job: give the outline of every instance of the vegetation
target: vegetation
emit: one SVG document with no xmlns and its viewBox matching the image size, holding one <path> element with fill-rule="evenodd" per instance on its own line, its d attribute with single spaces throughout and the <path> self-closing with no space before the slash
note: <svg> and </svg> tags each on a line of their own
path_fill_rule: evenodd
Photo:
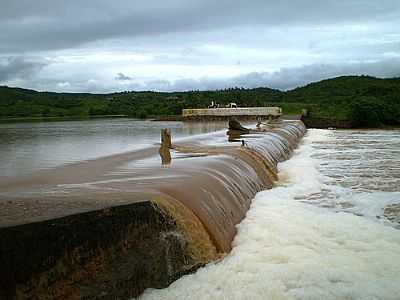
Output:
<svg viewBox="0 0 400 300">
<path fill-rule="evenodd" d="M 351 120 L 355 126 L 361 127 L 365 126 L 396 125 L 400 125 L 400 78 L 386 79 L 382 79 L 366 76 L 345 76 L 332 79 L 325 80 L 286 92 L 283 97 L 283 102 L 290 102 L 294 101 L 306 104 L 315 104 L 310 110 L 311 117 L 342 120 Z"/>
<path fill-rule="evenodd" d="M 365 76 L 347 76 L 322 81 L 315 83 L 286 92 L 267 88 L 248 89 L 236 88 L 214 91 L 196 91 L 167 93 L 157 92 L 127 92 L 107 94 L 81 94 L 40 92 L 18 88 L 0 87 L 0 119 L 10 118 L 33 117 L 43 118 L 50 117 L 86 117 L 108 115 L 124 115 L 141 118 L 152 116 L 180 115 L 183 108 L 205 108 L 212 100 L 224 105 L 234 101 L 241 107 L 281 105 L 285 114 L 300 114 L 303 109 L 307 109 L 311 117 L 316 118 L 343 120 L 350 120 L 357 126 L 400 125 L 400 79 L 381 79 Z"/>
</svg>

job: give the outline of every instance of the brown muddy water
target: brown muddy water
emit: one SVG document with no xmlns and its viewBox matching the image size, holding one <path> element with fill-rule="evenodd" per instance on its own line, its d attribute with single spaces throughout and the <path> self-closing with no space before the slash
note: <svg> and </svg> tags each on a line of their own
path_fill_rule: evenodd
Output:
<svg viewBox="0 0 400 300">
<path fill-rule="evenodd" d="M 292 152 L 305 132 L 305 127 L 300 121 L 279 123 L 274 127 L 262 132 L 258 131 L 240 138 L 235 142 L 229 142 L 226 130 L 204 135 L 197 135 L 195 139 L 177 139 L 170 150 L 160 145 L 113 155 L 36 171 L 31 174 L 14 177 L 4 176 L 0 182 L 0 229 L 27 228 L 19 225 L 39 223 L 52 225 L 63 217 L 78 215 L 85 219 L 86 212 L 96 211 L 101 215 L 108 215 L 110 208 L 145 203 L 157 210 L 161 210 L 165 218 L 172 219 L 176 230 L 167 234 L 173 234 L 178 240 L 185 254 L 186 266 L 184 262 L 181 271 L 215 261 L 231 251 L 231 243 L 237 231 L 236 226 L 245 216 L 252 199 L 256 193 L 272 187 L 277 178 L 277 163 L 289 158 Z M 68 297 L 68 289 L 56 289 L 57 283 L 47 285 L 54 265 L 50 264 L 50 269 L 40 275 L 28 274 L 24 276 L 38 282 L 44 282 L 43 286 L 24 282 L 20 283 L 17 293 L 38 293 L 43 294 L 60 292 L 63 296 Z M 170 258 L 167 254 L 166 266 L 147 266 L 150 273 L 144 283 L 133 282 L 131 286 L 139 291 L 143 283 L 145 288 L 154 286 L 152 273 L 164 267 L 171 271 L 174 263 L 174 251 Z M 66 268 L 79 272 L 80 266 L 68 251 L 64 248 L 66 260 L 62 265 Z M 62 286 L 70 279 L 55 271 Z M 52 241 L 46 241 L 47 237 L 36 232 L 45 245 Z M 134 270 L 128 274 L 127 281 L 132 274 L 137 277 L 141 270 Z M 107 249 L 88 249 L 90 253 L 97 250 L 100 254 Z M 2 243 L 2 253 L 9 251 L 6 244 Z M 13 247 L 18 246 L 18 241 L 10 241 Z M 142 224 L 137 224 L 130 229 L 134 231 Z M 168 241 L 160 237 L 164 247 Z M 79 296 L 79 287 L 72 292 Z M 136 243 L 143 242 L 139 238 L 131 242 Z M 19 270 L 12 270 L 13 274 L 20 274 Z M 39 260 L 34 265 L 47 263 Z M 19 262 L 25 258 L 18 256 Z M 107 262 L 99 263 L 103 267 Z M 139 295 L 136 291 L 130 295 Z M 92 258 L 97 262 L 103 260 Z M 7 289 L 12 292 L 12 286 Z M 156 232 L 155 239 L 159 240 Z M 170 277 L 175 275 L 171 272 Z"/>
<path fill-rule="evenodd" d="M 237 231 L 236 226 L 244 217 L 254 196 L 258 192 L 272 187 L 277 178 L 277 163 L 288 158 L 306 131 L 301 121 L 279 123 L 265 131 L 254 131 L 249 135 L 236 137 L 238 141 L 230 142 L 225 130 L 196 136 L 192 138 L 178 138 L 174 140 L 173 148 L 169 150 L 156 144 L 149 147 L 63 165 L 52 168 L 41 168 L 26 175 L 3 176 L 0 181 L 0 227 L 6 233 L 22 230 L 20 238 L 32 243 L 32 247 L 41 251 L 30 262 L 31 267 L 27 272 L 7 263 L 2 256 L 2 264 L 6 266 L 2 273 L 9 281 L 6 293 L 12 295 L 16 283 L 16 293 L 26 296 L 56 294 L 72 298 L 80 293 L 82 288 L 95 298 L 96 273 L 88 272 L 88 268 L 100 269 L 111 282 L 102 288 L 107 293 L 130 295 L 138 295 L 144 287 L 165 286 L 182 273 L 223 257 L 231 250 L 231 243 Z M 122 255 L 135 244 L 142 243 L 142 234 L 129 241 L 123 237 L 117 240 L 119 249 L 114 249 L 114 243 L 103 248 L 89 248 L 84 251 L 85 266 L 78 264 L 82 258 L 79 254 L 80 245 L 69 245 L 70 238 L 58 248 L 49 251 L 50 262 L 43 249 L 52 249 L 52 241 L 42 232 L 59 230 L 63 239 L 71 226 L 64 227 L 60 222 L 77 218 L 84 222 L 91 211 L 101 218 L 107 218 L 115 207 L 141 207 L 142 203 L 152 210 L 149 217 L 160 216 L 160 222 L 134 223 L 138 216 L 129 218 L 128 235 L 150 225 L 149 230 L 166 225 L 175 228 L 166 235 L 174 235 L 174 244 L 170 244 L 157 230 L 150 239 L 168 252 L 156 255 L 167 255 L 165 260 L 157 261 L 132 249 L 130 258 L 147 261 L 145 278 L 140 277 L 141 269 L 126 272 L 126 278 L 115 279 L 112 271 L 106 272 L 104 268 L 112 263 L 119 265 L 119 260 L 105 259 L 103 254 L 109 251 L 111 256 Z M 2 239 L 2 253 L 12 253 L 14 259 L 22 264 L 27 249 L 19 247 L 18 239 L 7 235 L 11 243 L 8 247 L 6 239 Z M 183 250 L 183 261 L 179 261 L 177 271 L 174 260 L 178 252 L 169 252 L 169 245 Z M 37 237 L 32 240 L 32 234 L 23 230 L 35 227 L 37 223 L 47 229 L 34 232 Z M 127 290 L 117 291 L 112 285 L 131 280 Z M 163 268 L 167 269 L 167 276 L 161 277 L 153 273 Z M 73 241 L 85 231 L 83 227 L 81 232 L 71 233 Z M 38 274 L 36 266 L 47 266 Z M 76 283 L 69 289 L 69 280 Z M 100 241 L 89 238 L 95 245 Z M 18 277 L 28 280 L 19 282 Z M 111 224 L 109 232 L 115 229 Z M 61 270 L 70 270 L 66 274 Z M 154 277 L 163 279 L 159 282 Z M 87 286 L 92 286 L 89 292 Z"/>
<path fill-rule="evenodd" d="M 0 183 L 2 225 L 13 225 L 21 223 L 46 219 L 94 209 L 146 200 L 151 200 L 181 217 L 189 212 L 198 218 L 210 240 L 204 242 L 208 248 L 215 248 L 214 252 L 225 253 L 231 249 L 231 242 L 236 232 L 235 226 L 246 214 L 252 198 L 256 192 L 271 188 L 276 177 L 276 163 L 287 159 L 304 132 L 304 126 L 300 123 L 292 122 L 271 130 L 267 133 L 254 133 L 246 137 L 246 146 L 242 147 L 240 142 L 232 143 L 227 142 L 226 130 L 194 139 L 175 143 L 176 147 L 169 153 L 172 159 L 169 165 L 164 165 L 158 154 L 158 147 L 154 147 L 63 166 L 54 169 L 37 171 L 31 175 L 3 179 Z M 181 222 L 186 223 L 183 216 Z M 192 239 L 196 238 L 193 232 Z M 185 211 L 174 212 L 181 209 Z"/>
</svg>

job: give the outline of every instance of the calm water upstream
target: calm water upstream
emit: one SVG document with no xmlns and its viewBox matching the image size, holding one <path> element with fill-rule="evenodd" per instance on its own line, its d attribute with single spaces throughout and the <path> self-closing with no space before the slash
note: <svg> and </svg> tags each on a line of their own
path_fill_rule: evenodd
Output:
<svg viewBox="0 0 400 300">
<path fill-rule="evenodd" d="M 80 161 L 138 149 L 159 143 L 160 137 L 160 130 L 167 127 L 172 129 L 173 138 L 175 139 L 197 134 L 202 134 L 226 128 L 226 122 L 202 123 L 162 122 L 145 121 L 126 118 L 122 119 L 107 119 L 76 121 L 54 122 L 16 123 L 0 124 L 0 176 L 16 176 L 25 175 L 37 170 L 49 168 L 68 163 Z"/>
<path fill-rule="evenodd" d="M 257 194 L 246 217 L 238 226 L 238 232 L 233 243 L 233 250 L 222 260 L 200 269 L 194 274 L 185 276 L 164 290 L 147 289 L 141 299 L 387 299 L 400 300 L 400 233 L 399 229 L 400 215 L 400 130 L 386 131 L 346 131 L 310 130 L 291 159 L 279 165 L 279 180 L 274 188 Z"/>
</svg>

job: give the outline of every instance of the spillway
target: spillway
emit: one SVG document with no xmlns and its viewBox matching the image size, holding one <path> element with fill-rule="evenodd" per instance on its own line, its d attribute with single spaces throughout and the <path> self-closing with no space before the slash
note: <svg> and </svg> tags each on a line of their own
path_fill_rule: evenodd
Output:
<svg viewBox="0 0 400 300">
<path fill-rule="evenodd" d="M 76 298 L 95 299 L 124 299 L 137 296 L 147 287 L 163 288 L 181 276 L 223 256 L 231 250 L 231 243 L 236 233 L 236 225 L 244 218 L 254 196 L 258 192 L 272 187 L 277 177 L 277 163 L 288 159 L 306 131 L 304 124 L 299 121 L 281 122 L 265 131 L 252 131 L 239 139 L 245 141 L 244 145 L 232 143 L 210 143 L 208 137 L 178 143 L 161 165 L 159 155 L 164 153 L 156 147 L 112 156 L 37 172 L 30 176 L 0 182 L 0 299 L 72 299 Z"/>
</svg>

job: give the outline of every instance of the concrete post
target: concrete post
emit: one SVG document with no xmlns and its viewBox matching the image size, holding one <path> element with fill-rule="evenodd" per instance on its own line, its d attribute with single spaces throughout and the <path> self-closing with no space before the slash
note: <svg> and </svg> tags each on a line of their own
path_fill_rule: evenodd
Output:
<svg viewBox="0 0 400 300">
<path fill-rule="evenodd" d="M 165 147 L 169 149 L 173 148 L 172 147 L 171 136 L 171 130 L 167 128 L 163 128 L 165 129 L 161 129 L 161 147 Z"/>
</svg>

